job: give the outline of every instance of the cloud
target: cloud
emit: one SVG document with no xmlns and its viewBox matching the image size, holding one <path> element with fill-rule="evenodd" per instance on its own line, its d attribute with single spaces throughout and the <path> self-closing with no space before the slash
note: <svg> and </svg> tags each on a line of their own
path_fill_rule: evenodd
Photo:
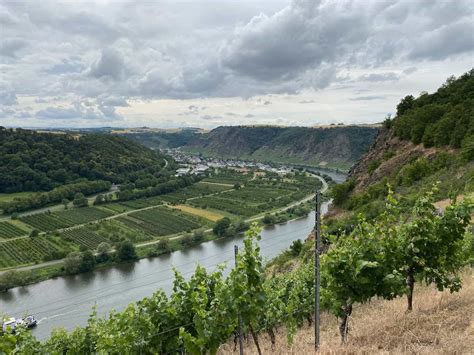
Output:
<svg viewBox="0 0 474 355">
<path fill-rule="evenodd" d="M 313 100 L 302 100 L 298 102 L 301 104 L 308 104 L 315 103 L 315 101 Z"/>
<path fill-rule="evenodd" d="M 14 58 L 17 56 L 17 52 L 26 47 L 28 42 L 27 41 L 20 38 L 5 38 L 0 41 L 0 55 L 2 56 Z"/>
<path fill-rule="evenodd" d="M 400 79 L 400 75 L 396 73 L 392 72 L 388 72 L 386 73 L 377 73 L 365 74 L 359 77 L 358 80 L 361 81 L 377 82 L 392 81 L 396 81 Z"/>
<path fill-rule="evenodd" d="M 262 97 L 261 106 L 270 95 L 301 95 L 293 103 L 313 103 L 308 92 L 321 93 L 321 97 L 334 90 L 354 90 L 343 97 L 349 102 L 359 101 L 357 92 L 363 87 L 371 91 L 363 96 L 386 96 L 384 105 L 393 105 L 394 89 L 401 96 L 422 91 L 424 82 L 430 89 L 441 83 L 438 78 L 468 70 L 474 54 L 474 29 L 472 0 L 443 1 L 405 0 L 380 1 L 278 0 L 255 2 L 214 1 L 210 7 L 199 3 L 127 1 L 77 2 L 58 11 L 56 2 L 22 0 L 21 2 L 5 1 L 0 4 L 0 88 L 6 88 L 21 99 L 8 102 L 34 102 L 36 111 L 62 107 L 66 116 L 77 102 L 90 102 L 94 111 L 87 116 L 84 108 L 74 113 L 78 117 L 94 117 L 98 120 L 114 116 L 117 106 L 122 108 L 120 112 L 133 111 L 134 103 L 165 99 L 188 100 L 201 109 L 187 110 L 188 102 L 183 102 L 175 114 L 199 117 L 203 110 L 201 100 L 217 100 L 206 104 L 209 116 L 221 116 L 232 122 L 231 116 L 224 114 L 233 108 L 221 106 L 219 112 L 213 111 L 220 99 Z M 291 118 L 289 113 L 275 111 L 282 110 L 277 98 L 270 98 L 265 108 L 270 120 L 278 116 Z M 300 111 L 317 108 L 298 105 Z M 161 113 L 153 112 L 148 118 L 158 117 Z M 255 107 L 246 107 L 244 113 Z M 54 111 L 44 113 L 54 116 Z"/>
<path fill-rule="evenodd" d="M 211 121 L 218 120 L 222 119 L 222 117 L 217 115 L 203 115 L 201 116 L 200 117 L 200 118 L 207 121 Z"/>
<path fill-rule="evenodd" d="M 384 96 L 378 95 L 374 95 L 372 96 L 362 96 L 350 98 L 350 100 L 355 101 L 366 101 L 379 100 L 383 100 L 387 98 Z"/>
<path fill-rule="evenodd" d="M 464 53 L 468 53 L 474 51 L 474 16 L 470 17 L 449 25 L 443 26 L 432 31 L 427 32 L 423 34 L 416 40 L 416 44 L 409 53 L 409 57 L 413 59 L 421 59 L 442 60 L 454 55 Z"/>
<path fill-rule="evenodd" d="M 0 91 L 0 105 L 10 106 L 14 105 L 18 105 L 18 102 L 16 94 L 12 91 Z"/>
<path fill-rule="evenodd" d="M 121 79 L 125 72 L 125 66 L 122 55 L 119 52 L 112 48 L 103 49 L 100 58 L 90 67 L 90 75 L 96 78 L 108 78 L 112 79 L 117 80 Z"/>
<path fill-rule="evenodd" d="M 51 106 L 36 112 L 35 117 L 40 119 L 51 120 L 63 120 L 61 121 L 74 120 L 96 121 L 100 122 L 119 121 L 123 119 L 119 114 L 117 114 L 114 107 L 101 104 L 97 105 L 92 104 L 89 102 L 74 102 L 70 107 L 55 106 L 57 107 Z"/>
</svg>

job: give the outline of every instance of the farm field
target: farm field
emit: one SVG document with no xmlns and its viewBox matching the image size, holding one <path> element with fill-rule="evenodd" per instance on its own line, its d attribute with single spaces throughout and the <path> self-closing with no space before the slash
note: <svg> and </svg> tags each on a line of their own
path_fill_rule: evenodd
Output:
<svg viewBox="0 0 474 355">
<path fill-rule="evenodd" d="M 3 268 L 32 263 L 41 262 L 57 259 L 64 257 L 68 252 L 73 250 L 73 248 L 60 238 L 49 236 L 39 236 L 34 238 L 24 238 L 2 242 L 0 244 L 0 268 Z"/>
<path fill-rule="evenodd" d="M 19 218 L 23 222 L 41 231 L 46 232 L 69 227 L 76 225 L 83 224 L 114 215 L 112 211 L 109 212 L 104 209 L 100 209 L 95 207 L 84 207 L 82 208 L 77 208 L 56 212 L 48 212 L 24 216 Z"/>
<path fill-rule="evenodd" d="M 8 239 L 22 236 L 26 234 L 27 232 L 11 223 L 7 222 L 0 222 L 0 240 L 4 239 Z"/>
<path fill-rule="evenodd" d="M 64 257 L 68 252 L 83 249 L 96 250 L 100 243 L 106 242 L 112 245 L 123 240 L 129 240 L 135 243 L 145 242 L 161 237 L 187 233 L 200 228 L 210 228 L 220 219 L 228 217 L 232 220 L 253 217 L 286 206 L 307 196 L 314 189 L 315 179 L 298 173 L 290 179 L 281 177 L 273 173 L 254 174 L 254 172 L 243 174 L 228 170 L 221 171 L 195 184 L 171 193 L 158 196 L 127 201 L 105 203 L 100 205 L 20 216 L 19 220 L 0 222 L 0 248 L 1 268 L 34 263 Z M 34 238 L 26 237 L 32 229 L 47 233 Z"/>
<path fill-rule="evenodd" d="M 82 246 L 88 249 L 95 250 L 100 243 L 105 242 L 110 242 L 105 238 L 92 231 L 86 227 L 78 228 L 67 230 L 62 233 L 61 234 L 63 238 L 72 242 L 80 246 Z"/>
<path fill-rule="evenodd" d="M 208 219 L 209 220 L 215 222 L 225 217 L 223 214 L 218 214 L 218 213 L 207 210 L 197 208 L 189 206 L 190 205 L 177 205 L 173 206 L 169 206 L 174 209 L 175 209 L 191 214 Z"/>
<path fill-rule="evenodd" d="M 119 217 L 118 220 L 131 228 L 140 230 L 151 236 L 162 236 L 174 234 L 199 228 L 203 225 L 203 219 L 189 214 L 184 213 L 164 207 L 159 207 L 155 208 L 131 213 L 125 216 Z"/>
<path fill-rule="evenodd" d="M 27 197 L 33 194 L 35 194 L 31 192 L 18 192 L 14 193 L 0 193 L 0 202 L 7 202 L 11 201 L 16 198 L 20 198 Z"/>
</svg>

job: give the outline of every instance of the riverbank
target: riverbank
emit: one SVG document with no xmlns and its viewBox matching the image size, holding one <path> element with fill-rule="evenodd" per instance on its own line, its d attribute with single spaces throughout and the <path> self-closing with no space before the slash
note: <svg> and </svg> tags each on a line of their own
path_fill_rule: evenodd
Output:
<svg viewBox="0 0 474 355">
<path fill-rule="evenodd" d="M 173 269 L 177 270 L 186 278 L 193 274 L 198 263 L 210 272 L 215 271 L 218 265 L 225 264 L 224 274 L 229 273 L 234 264 L 234 244 L 243 249 L 243 236 L 239 235 L 202 243 L 171 253 L 151 258 L 144 258 L 136 262 L 119 264 L 100 268 L 91 272 L 70 276 L 63 276 L 27 286 L 15 288 L 6 293 L 0 294 L 0 309 L 10 316 L 20 316 L 26 313 L 35 315 L 39 321 L 39 325 L 32 333 L 39 339 L 46 339 L 54 328 L 63 327 L 70 331 L 77 326 L 85 326 L 95 304 L 99 316 L 107 316 L 112 308 L 120 312 L 129 304 L 150 296 L 161 288 L 167 295 L 172 292 L 175 277 Z M 314 211 L 307 216 L 285 223 L 263 228 L 259 242 L 264 260 L 269 261 L 288 249 L 295 240 L 306 238 L 314 226 Z M 322 205 L 322 211 L 327 211 L 327 202 Z"/>
<path fill-rule="evenodd" d="M 128 262 L 133 262 L 140 259 L 159 256 L 165 254 L 187 249 L 198 244 L 223 238 L 211 233 L 212 229 L 207 229 L 201 237 L 195 238 L 191 235 L 187 233 L 178 235 L 171 238 L 165 238 L 135 245 L 136 249 L 137 259 L 124 261 L 113 258 L 109 258 L 106 262 L 98 263 L 93 268 L 98 269 Z M 60 259 L 44 263 L 17 268 L 0 272 L 0 292 L 5 292 L 14 287 L 30 285 L 36 283 L 52 278 L 69 275 L 64 268 L 64 259 Z M 267 226 L 281 224 L 296 218 L 300 218 L 308 215 L 314 207 L 312 205 L 312 201 L 316 195 L 312 194 L 285 207 L 275 209 L 244 220 L 247 223 L 263 221 L 267 215 L 275 216 L 275 219 L 264 224 Z M 312 175 L 322 182 L 321 192 L 324 194 L 329 188 L 328 184 L 322 176 Z M 165 248 L 159 243 L 164 239 L 168 241 Z"/>
</svg>

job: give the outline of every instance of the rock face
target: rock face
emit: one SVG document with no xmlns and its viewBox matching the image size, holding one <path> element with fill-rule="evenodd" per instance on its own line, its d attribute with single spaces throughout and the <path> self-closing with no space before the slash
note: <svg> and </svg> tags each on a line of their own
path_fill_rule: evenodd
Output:
<svg viewBox="0 0 474 355">
<path fill-rule="evenodd" d="M 394 135 L 393 129 L 381 128 L 373 144 L 368 151 L 351 169 L 349 173 L 349 178 L 354 178 L 356 181 L 355 191 L 360 191 L 372 184 L 380 181 L 385 178 L 393 177 L 402 167 L 419 157 L 424 156 L 428 159 L 432 158 L 438 151 L 448 151 L 451 149 L 441 148 L 426 148 L 421 144 L 415 145 L 409 141 L 401 140 Z"/>
<path fill-rule="evenodd" d="M 306 127 L 277 127 L 265 126 L 261 127 L 235 126 L 217 127 L 207 134 L 198 135 L 186 144 L 183 149 L 201 153 L 205 155 L 226 158 L 232 158 L 318 166 L 347 170 L 371 147 L 379 128 L 359 126 L 342 126 L 310 128 Z"/>
</svg>

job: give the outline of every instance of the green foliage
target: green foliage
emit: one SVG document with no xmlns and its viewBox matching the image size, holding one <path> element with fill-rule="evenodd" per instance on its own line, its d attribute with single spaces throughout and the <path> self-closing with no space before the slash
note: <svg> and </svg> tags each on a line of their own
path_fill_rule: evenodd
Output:
<svg viewBox="0 0 474 355">
<path fill-rule="evenodd" d="M 116 255 L 118 260 L 123 261 L 135 260 L 137 257 L 135 249 L 135 247 L 132 242 L 131 242 L 127 240 L 120 242 L 116 247 Z"/>
<path fill-rule="evenodd" d="M 0 344 L 11 351 L 33 353 L 141 353 L 146 354 L 187 352 L 192 354 L 215 353 L 221 344 L 229 340 L 236 333 L 238 316 L 240 312 L 244 334 L 252 333 L 258 345 L 258 333 L 266 331 L 274 342 L 276 326 L 287 325 L 290 342 L 297 327 L 311 320 L 314 303 L 314 265 L 312 258 L 303 262 L 300 267 L 271 277 L 266 275 L 258 245 L 259 231 L 254 224 L 245 236 L 243 249 L 239 252 L 235 266 L 226 279 L 222 276 L 223 266 L 211 273 L 199 266 L 187 282 L 177 271 L 170 298 L 162 291 L 129 306 L 121 312 L 112 311 L 108 317 L 100 318 L 93 312 L 86 327 L 76 329 L 68 334 L 65 330 L 54 331 L 49 340 L 40 344 L 30 335 L 26 336 L 21 332 L 13 337 L 0 336 Z M 465 235 L 465 227 L 474 206 L 468 201 L 452 205 L 442 216 L 433 213 L 429 195 L 421 197 L 413 209 L 404 211 L 390 192 L 387 197 L 385 212 L 370 223 L 361 217 L 355 229 L 343 237 L 330 236 L 332 244 L 321 259 L 322 284 L 321 295 L 321 307 L 341 318 L 341 335 L 348 333 L 345 324 L 354 304 L 368 301 L 375 296 L 390 299 L 408 292 L 405 280 L 407 270 L 414 267 L 416 279 L 436 284 L 441 290 L 446 287 L 456 291 L 460 285 L 456 277 L 459 267 L 472 260 L 472 234 Z M 398 224 L 405 212 L 411 217 L 407 223 Z"/>
<path fill-rule="evenodd" d="M 64 260 L 63 263 L 64 268 L 66 272 L 67 273 L 73 275 L 71 274 L 76 274 L 80 272 L 82 263 L 82 254 L 79 252 L 70 252 Z"/>
<path fill-rule="evenodd" d="M 39 231 L 37 229 L 33 229 L 30 233 L 29 236 L 30 238 L 34 238 L 38 236 L 39 235 Z"/>
<path fill-rule="evenodd" d="M 83 193 L 77 193 L 75 196 L 73 201 L 72 202 L 75 207 L 87 207 L 88 205 L 88 200 L 84 195 Z"/>
<path fill-rule="evenodd" d="M 270 214 L 267 214 L 263 217 L 262 222 L 266 225 L 271 225 L 275 224 L 276 220 L 276 217 L 274 215 Z"/>
<path fill-rule="evenodd" d="M 60 185 L 75 183 L 82 179 L 89 181 L 104 180 L 116 183 L 134 182 L 138 180 L 147 178 L 159 181 L 160 177 L 154 176 L 156 172 L 161 171 L 165 163 L 162 155 L 121 137 L 111 135 L 89 134 L 78 135 L 38 133 L 33 131 L 18 129 L 14 130 L 4 129 L 0 131 L 0 192 L 35 191 L 49 191 Z"/>
<path fill-rule="evenodd" d="M 457 148 L 468 145 L 474 132 L 474 117 L 471 112 L 474 105 L 474 69 L 472 69 L 457 79 L 453 77 L 449 78 L 444 85 L 431 95 L 424 93 L 415 100 L 412 95 L 404 98 L 397 107 L 397 116 L 394 122 L 395 134 L 402 139 L 410 140 L 416 144 L 423 143 L 426 147 L 437 146 L 435 147 L 450 146 Z M 469 153 L 467 158 L 471 159 Z"/>
<path fill-rule="evenodd" d="M 368 166 L 368 171 L 369 175 L 373 175 L 371 174 L 380 166 L 381 162 L 379 160 L 375 159 L 370 162 Z"/>
<path fill-rule="evenodd" d="M 292 244 L 291 243 L 290 250 L 293 255 L 294 256 L 298 256 L 301 252 L 303 247 L 303 243 L 300 239 L 296 239 Z"/>
<path fill-rule="evenodd" d="M 213 233 L 218 236 L 224 236 L 227 230 L 230 226 L 230 219 L 226 217 L 223 218 L 216 222 L 213 228 Z"/>
<path fill-rule="evenodd" d="M 111 245 L 105 242 L 103 242 L 99 244 L 97 248 L 97 252 L 96 259 L 98 263 L 101 263 L 106 262 L 110 259 L 111 255 L 110 254 L 112 249 Z"/>
<path fill-rule="evenodd" d="M 331 195 L 333 199 L 333 203 L 338 206 L 341 206 L 347 199 L 350 193 L 355 187 L 355 181 L 356 180 L 350 179 L 346 181 L 346 182 L 332 186 Z"/>
</svg>

